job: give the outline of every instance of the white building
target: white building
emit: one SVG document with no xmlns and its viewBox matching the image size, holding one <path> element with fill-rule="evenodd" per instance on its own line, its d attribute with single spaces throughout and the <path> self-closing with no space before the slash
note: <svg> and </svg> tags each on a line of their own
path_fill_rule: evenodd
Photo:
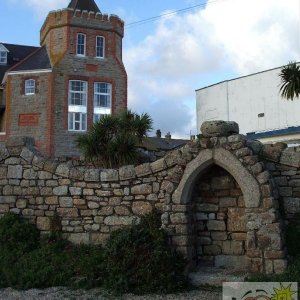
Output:
<svg viewBox="0 0 300 300">
<path fill-rule="evenodd" d="M 240 133 L 246 134 L 251 138 L 259 139 L 263 142 L 285 141 L 291 144 L 300 142 L 300 98 L 293 101 L 288 101 L 282 98 L 279 91 L 281 83 L 279 75 L 281 67 L 222 82 L 196 90 L 197 124 L 198 131 L 203 121 L 214 120 L 236 121 L 239 125 Z"/>
</svg>

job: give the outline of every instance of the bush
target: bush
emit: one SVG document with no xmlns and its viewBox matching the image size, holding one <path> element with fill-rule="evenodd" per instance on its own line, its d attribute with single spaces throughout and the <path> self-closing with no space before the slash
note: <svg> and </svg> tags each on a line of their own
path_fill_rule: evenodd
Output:
<svg viewBox="0 0 300 300">
<path fill-rule="evenodd" d="M 88 288 L 99 287 L 104 283 L 105 287 L 117 293 L 132 292 L 136 293 L 161 292 L 173 292 L 182 288 L 185 284 L 183 273 L 185 264 L 183 259 L 168 246 L 166 234 L 160 228 L 160 216 L 156 212 L 142 218 L 140 224 L 126 227 L 112 233 L 105 249 L 98 246 L 74 245 L 67 241 L 61 239 L 58 233 L 39 239 L 39 234 L 35 227 L 31 225 L 25 220 L 16 215 L 8 214 L 0 219 L 0 287 L 11 287 L 20 289 L 39 288 L 45 288 L 55 286 L 65 286 L 79 288 Z"/>
<path fill-rule="evenodd" d="M 115 231 L 111 235 L 107 243 L 104 257 L 106 268 L 105 287 L 118 293 L 131 292 L 139 294 L 155 292 L 164 293 L 181 289 L 185 284 L 185 279 L 183 274 L 185 263 L 182 257 L 175 253 L 168 245 L 166 235 L 164 231 L 160 229 L 160 215 L 156 212 L 149 215 L 142 217 L 140 224 L 135 225 Z"/>
</svg>

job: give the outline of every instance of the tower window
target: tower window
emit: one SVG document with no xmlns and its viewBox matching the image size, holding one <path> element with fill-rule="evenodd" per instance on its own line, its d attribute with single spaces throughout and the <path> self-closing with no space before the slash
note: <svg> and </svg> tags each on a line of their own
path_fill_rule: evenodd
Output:
<svg viewBox="0 0 300 300">
<path fill-rule="evenodd" d="M 96 39 L 96 57 L 99 58 L 104 58 L 105 56 L 105 38 L 102 36 L 97 36 Z"/>
<path fill-rule="evenodd" d="M 69 80 L 69 94 L 68 117 L 68 129 L 71 131 L 86 131 L 87 123 L 87 82 L 78 80 Z"/>
<path fill-rule="evenodd" d="M 85 56 L 86 54 L 86 35 L 82 33 L 78 33 L 77 36 L 77 49 L 76 54 L 81 56 Z"/>
<path fill-rule="evenodd" d="M 95 82 L 94 85 L 94 122 L 99 120 L 103 115 L 107 115 L 111 114 L 111 106 L 112 90 L 112 86 L 110 83 L 100 82 Z"/>
<path fill-rule="evenodd" d="M 35 80 L 33 79 L 27 79 L 29 80 L 25 80 L 25 95 L 31 95 L 35 94 Z"/>
</svg>

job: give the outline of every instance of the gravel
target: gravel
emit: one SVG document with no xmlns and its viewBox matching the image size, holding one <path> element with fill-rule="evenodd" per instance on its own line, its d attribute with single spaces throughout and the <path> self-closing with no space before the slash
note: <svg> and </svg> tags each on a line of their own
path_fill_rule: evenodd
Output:
<svg viewBox="0 0 300 300">
<path fill-rule="evenodd" d="M 217 300 L 222 299 L 221 292 L 205 289 L 201 289 L 193 290 L 188 292 L 176 294 L 160 295 L 150 295 L 140 296 L 129 294 L 124 295 L 116 297 L 109 294 L 105 291 L 101 289 L 81 290 L 73 290 L 61 287 L 42 289 L 33 289 L 25 291 L 20 291 L 12 289 L 13 288 L 0 289 L 0 299 L 7 300 L 28 300 L 26 299 L 51 300 L 65 299 L 72 300 L 78 299 L 83 300 L 102 299 L 117 300 L 115 299 L 129 300 L 136 300 L 140 299 L 149 300 L 157 300 L 161 299 L 166 300 L 197 300 Z"/>
</svg>

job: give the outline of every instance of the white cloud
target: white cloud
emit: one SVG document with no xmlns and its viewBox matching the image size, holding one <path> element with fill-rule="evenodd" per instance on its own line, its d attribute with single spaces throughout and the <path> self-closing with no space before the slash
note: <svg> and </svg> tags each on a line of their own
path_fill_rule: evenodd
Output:
<svg viewBox="0 0 300 300">
<path fill-rule="evenodd" d="M 47 16 L 48 12 L 53 10 L 60 9 L 67 7 L 70 1 L 68 0 L 23 0 L 23 3 L 34 11 L 36 15 L 39 19 L 43 19 Z"/>
<path fill-rule="evenodd" d="M 170 131 L 185 138 L 192 128 L 195 134 L 195 89 L 204 85 L 197 78 L 208 78 L 215 74 L 221 74 L 229 70 L 237 76 L 280 66 L 291 60 L 299 60 L 299 5 L 298 0 L 250 0 L 225 0 L 221 1 L 209 0 L 205 9 L 193 11 L 182 15 L 175 15 L 159 21 L 155 26 L 154 32 L 143 39 L 139 44 L 125 49 L 124 59 L 129 79 L 129 106 L 138 111 L 151 113 L 155 121 L 155 129 L 159 128 L 164 132 Z"/>
</svg>

